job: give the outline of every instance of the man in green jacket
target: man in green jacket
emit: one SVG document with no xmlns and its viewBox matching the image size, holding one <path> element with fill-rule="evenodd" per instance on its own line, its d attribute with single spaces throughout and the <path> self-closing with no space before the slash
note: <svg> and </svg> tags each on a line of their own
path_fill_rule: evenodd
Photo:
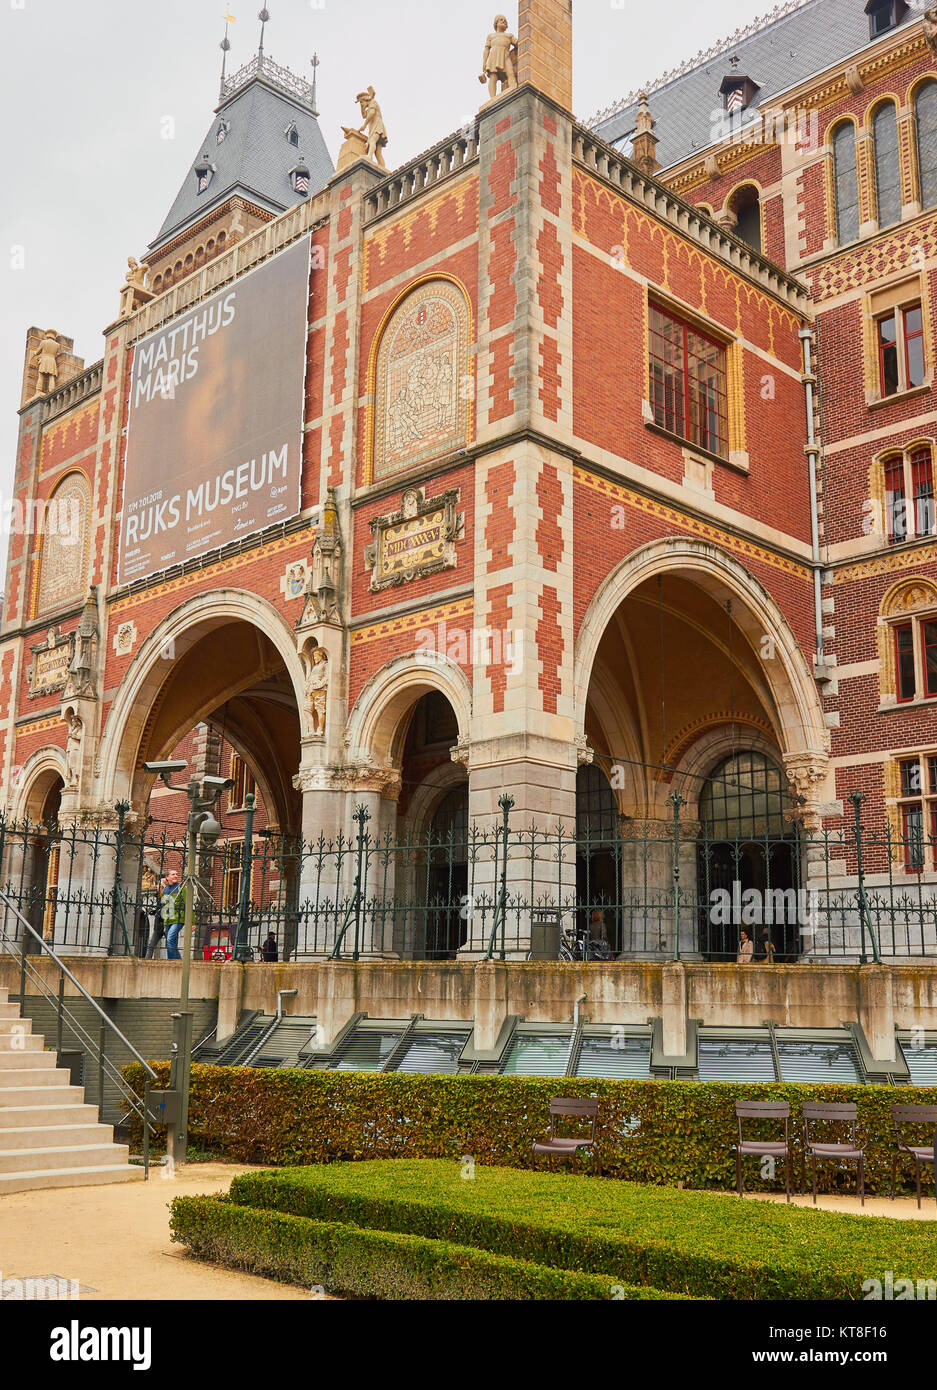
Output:
<svg viewBox="0 0 937 1390">
<path fill-rule="evenodd" d="M 180 886 L 178 870 L 170 869 L 164 881 L 160 903 L 161 918 L 165 929 L 167 953 L 167 959 L 181 960 L 181 953 L 179 949 L 179 935 L 184 925 L 185 909 L 185 888 Z"/>
</svg>

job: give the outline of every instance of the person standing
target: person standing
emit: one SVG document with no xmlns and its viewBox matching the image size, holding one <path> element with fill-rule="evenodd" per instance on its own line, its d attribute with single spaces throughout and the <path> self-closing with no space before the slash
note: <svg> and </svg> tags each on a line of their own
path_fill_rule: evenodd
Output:
<svg viewBox="0 0 937 1390">
<path fill-rule="evenodd" d="M 160 901 L 160 913 L 166 937 L 167 959 L 180 960 L 181 956 L 178 943 L 180 932 L 184 924 L 185 904 L 185 889 L 180 885 L 178 871 L 172 868 L 165 878 Z"/>
<path fill-rule="evenodd" d="M 737 963 L 744 964 L 752 963 L 753 955 L 753 942 L 748 932 L 743 928 L 740 933 L 740 944 L 737 956 Z"/>
</svg>

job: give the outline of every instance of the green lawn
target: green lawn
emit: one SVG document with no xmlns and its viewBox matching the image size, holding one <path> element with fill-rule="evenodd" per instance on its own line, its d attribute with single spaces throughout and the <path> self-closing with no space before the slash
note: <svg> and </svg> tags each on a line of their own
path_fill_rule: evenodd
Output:
<svg viewBox="0 0 937 1390">
<path fill-rule="evenodd" d="M 894 1278 L 937 1279 L 937 1223 L 834 1214 L 718 1195 L 658 1188 L 569 1174 L 474 1166 L 473 1177 L 463 1177 L 460 1163 L 443 1160 L 392 1160 L 333 1164 L 242 1175 L 233 1180 L 229 1200 L 236 1205 L 375 1232 L 401 1233 L 532 1262 L 535 1266 L 601 1275 L 619 1283 L 698 1297 L 757 1299 L 863 1299 L 862 1283 L 892 1271 Z"/>
</svg>

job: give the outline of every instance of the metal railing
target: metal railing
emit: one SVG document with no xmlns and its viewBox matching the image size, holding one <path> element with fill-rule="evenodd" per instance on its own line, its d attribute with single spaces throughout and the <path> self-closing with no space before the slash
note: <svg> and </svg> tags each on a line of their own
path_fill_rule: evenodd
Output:
<svg viewBox="0 0 937 1390">
<path fill-rule="evenodd" d="M 56 1010 L 56 1053 L 61 1054 L 63 1047 L 63 1031 L 66 1026 L 97 1066 L 99 1112 L 103 1112 L 105 1078 L 118 1090 L 132 1113 L 141 1121 L 144 1176 L 148 1179 L 150 1138 L 154 1121 L 150 1111 L 149 1086 L 158 1076 L 50 947 L 34 930 L 5 893 L 0 892 L 0 905 L 18 921 L 21 934 L 18 940 L 9 935 L 0 923 L 0 949 L 20 956 L 19 988 L 20 1011 L 25 1016 L 27 983 Z M 125 1079 L 121 1071 L 107 1055 L 107 1041 L 110 1032 L 144 1069 L 144 1082 L 142 1099 Z M 66 979 L 99 1019 L 99 1034 L 97 1042 L 64 1003 Z M 53 962 L 58 974 L 58 991 L 51 990 L 40 972 L 31 962 L 26 948 L 31 941 Z"/>
<path fill-rule="evenodd" d="M 863 825 L 863 796 L 855 792 L 837 826 L 805 832 L 795 806 L 755 810 L 741 823 L 691 821 L 681 796 L 671 796 L 668 819 L 581 818 L 578 827 L 516 824 L 508 796 L 494 826 L 460 823 L 401 838 L 373 833 L 367 810 L 358 808 L 351 834 L 308 841 L 275 833 L 244 842 L 239 831 L 200 851 L 197 874 L 207 890 L 195 906 L 194 955 L 207 961 L 232 957 L 240 921 L 244 954 L 253 960 L 390 956 L 408 959 L 526 958 L 535 922 L 604 933 L 613 956 L 653 959 L 867 961 L 937 958 L 937 840 L 916 832 L 900 836 L 891 820 Z M 128 834 L 120 815 L 116 826 L 15 824 L 0 818 L 0 911 L 14 914 L 3 939 L 28 938 L 48 954 L 147 955 L 167 952 L 160 907 L 160 884 L 171 869 L 186 879 L 184 828 Z"/>
</svg>

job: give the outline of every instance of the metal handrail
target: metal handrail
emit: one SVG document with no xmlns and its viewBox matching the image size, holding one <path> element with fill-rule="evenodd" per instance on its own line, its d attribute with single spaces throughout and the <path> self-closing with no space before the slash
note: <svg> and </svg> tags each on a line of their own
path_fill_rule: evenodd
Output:
<svg viewBox="0 0 937 1390">
<path fill-rule="evenodd" d="M 61 995 L 57 998 L 40 974 L 27 960 L 25 935 L 20 943 L 21 969 L 21 1009 L 25 1008 L 25 980 L 27 975 L 45 997 L 54 1003 L 59 1015 L 59 1036 L 63 1019 L 78 1040 L 84 1044 L 97 1059 L 102 1080 L 105 1073 L 118 1088 L 143 1123 L 144 1171 L 148 1178 L 151 1123 L 149 1105 L 149 1082 L 158 1080 L 157 1074 L 104 1011 L 37 932 L 4 892 L 0 890 L 0 902 L 14 915 L 23 929 L 55 963 L 62 979 L 67 978 L 100 1019 L 102 1024 L 109 1028 L 144 1069 L 144 1092 L 142 1104 L 137 1094 L 106 1055 L 103 1045 L 97 1045 L 81 1024 L 68 1010 Z M 0 940 L 8 947 L 15 947 L 18 943 L 0 926 Z M 99 1100 L 99 1112 L 103 1110 L 103 1083 Z"/>
</svg>

